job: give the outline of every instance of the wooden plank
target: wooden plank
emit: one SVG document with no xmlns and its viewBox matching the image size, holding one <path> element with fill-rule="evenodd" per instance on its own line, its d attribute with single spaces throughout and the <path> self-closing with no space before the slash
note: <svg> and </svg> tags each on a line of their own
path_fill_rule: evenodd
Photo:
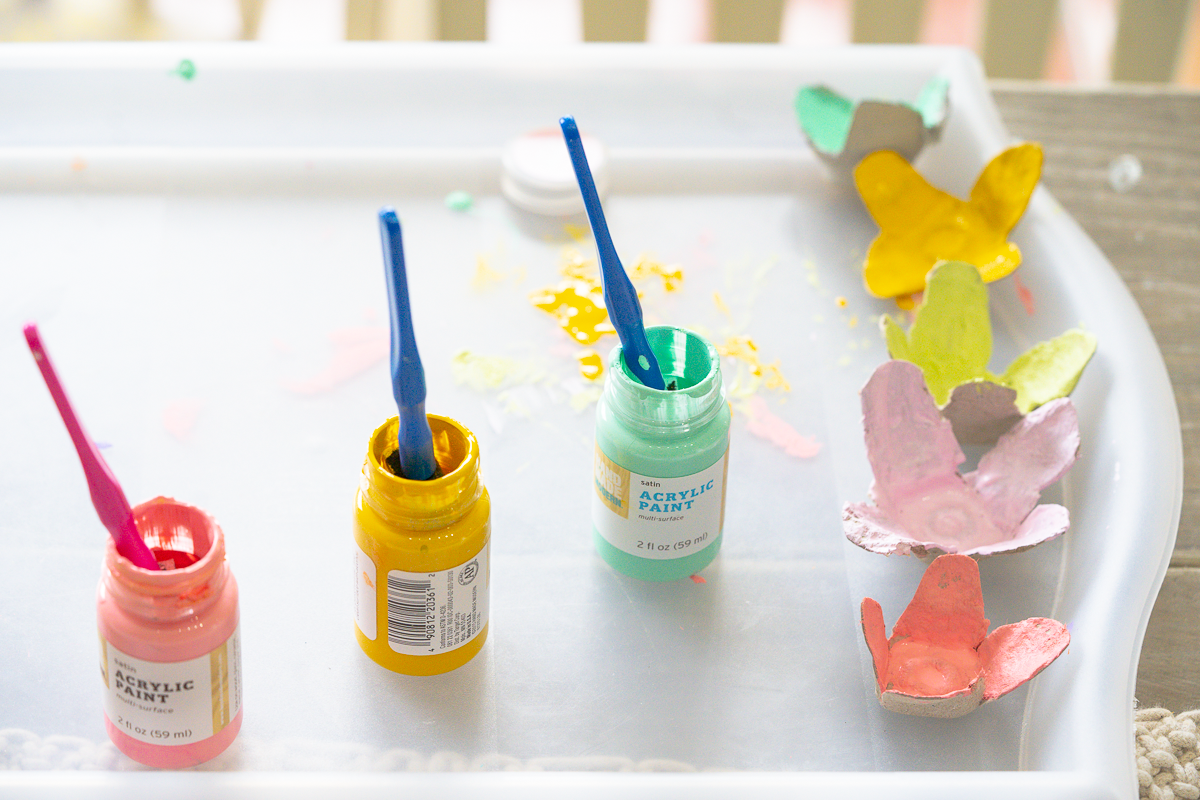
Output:
<svg viewBox="0 0 1200 800">
<path fill-rule="evenodd" d="M 253 40 L 257 39 L 259 25 L 262 15 L 265 0 L 239 0 L 239 9 L 242 22 L 242 27 L 240 38 L 244 40 Z"/>
<path fill-rule="evenodd" d="M 712 23 L 711 38 L 713 42 L 779 43 L 784 0 L 711 0 Z"/>
<path fill-rule="evenodd" d="M 1200 92 L 1121 90 L 1085 92 L 994 81 L 993 94 L 1006 125 L 1016 138 L 1041 141 L 1046 154 L 1043 182 L 1100 247 L 1125 281 L 1146 317 L 1164 357 L 1178 404 L 1184 453 L 1184 481 L 1181 520 L 1173 564 L 1150 619 L 1138 675 L 1138 698 L 1145 704 L 1165 706 L 1177 712 L 1200 707 L 1200 614 L 1196 605 L 1200 592 L 1200 427 L 1200 191 L 1200 139 L 1193 134 L 1200 128 Z M 1140 182 L 1124 193 L 1109 184 L 1108 170 L 1113 158 L 1127 153 L 1136 156 L 1145 170 Z"/>
<path fill-rule="evenodd" d="M 438 39 L 446 41 L 486 41 L 486 0 L 439 0 L 436 18 L 436 31 Z"/>
<path fill-rule="evenodd" d="M 982 57 L 986 74 L 991 78 L 1037 79 L 1043 76 L 1048 59 L 1048 49 L 1051 35 L 1057 24 L 1057 0 L 990 0 L 987 5 L 983 33 Z"/>
<path fill-rule="evenodd" d="M 1200 568 L 1172 568 L 1168 572 L 1151 616 L 1143 645 L 1135 694 L 1141 706 L 1160 706 L 1179 712 L 1200 707 L 1200 660 L 1196 656 L 1200 648 Z"/>
<path fill-rule="evenodd" d="M 1155 82 L 1168 82 L 1174 77 L 1181 41 L 1185 32 L 1190 0 L 1121 0 L 1117 33 L 1112 56 L 1112 79 L 1118 81 Z"/>
<path fill-rule="evenodd" d="M 649 7 L 649 0 L 582 0 L 583 37 L 585 42 L 645 42 Z"/>
<path fill-rule="evenodd" d="M 908 44 L 917 42 L 918 38 L 924 4 L 923 0 L 855 0 L 852 23 L 852 41 L 856 43 L 871 44 L 894 43 Z"/>
<path fill-rule="evenodd" d="M 352 41 L 373 40 L 381 38 L 380 32 L 381 26 L 382 4 L 381 0 L 346 0 L 345 10 L 346 20 L 346 28 L 345 39 Z"/>
</svg>

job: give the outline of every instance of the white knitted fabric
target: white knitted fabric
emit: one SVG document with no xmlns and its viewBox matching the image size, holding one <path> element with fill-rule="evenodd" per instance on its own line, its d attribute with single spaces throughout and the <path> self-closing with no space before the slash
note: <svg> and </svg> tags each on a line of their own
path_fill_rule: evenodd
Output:
<svg viewBox="0 0 1200 800">
<path fill-rule="evenodd" d="M 1175 715 L 1162 707 L 1135 710 L 1135 750 L 1140 797 L 1149 800 L 1173 800 L 1177 798 L 1200 800 L 1200 749 L 1198 745 L 1197 720 L 1200 716 L 1200 709 Z"/>
</svg>

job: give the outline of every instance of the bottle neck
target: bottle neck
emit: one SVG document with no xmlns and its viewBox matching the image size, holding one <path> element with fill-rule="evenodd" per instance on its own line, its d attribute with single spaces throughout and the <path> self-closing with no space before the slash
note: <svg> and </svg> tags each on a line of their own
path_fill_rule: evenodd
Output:
<svg viewBox="0 0 1200 800">
<path fill-rule="evenodd" d="M 648 436 L 675 436 L 697 430 L 712 421 L 726 405 L 725 391 L 721 377 L 719 354 L 711 343 L 692 331 L 672 326 L 658 326 L 646 329 L 647 340 L 658 362 L 665 382 L 676 389 L 656 390 L 642 384 L 628 369 L 620 346 L 615 347 L 609 357 L 609 369 L 604 391 L 605 400 L 614 417 L 623 425 Z"/>
<path fill-rule="evenodd" d="M 364 503 L 388 523 L 414 531 L 433 531 L 452 524 L 466 515 L 481 494 L 479 447 L 476 438 L 468 429 L 450 418 L 429 414 L 427 418 L 432 432 L 435 458 L 438 466 L 437 477 L 422 481 L 410 480 L 396 475 L 388 466 L 388 456 L 398 449 L 398 417 L 392 418 L 376 429 L 370 441 L 360 484 L 360 492 Z"/>
<path fill-rule="evenodd" d="M 161 622 L 177 621 L 198 614 L 217 600 L 228 578 L 223 533 L 213 518 L 201 509 L 160 496 L 132 509 L 136 525 L 143 539 L 161 565 L 180 564 L 184 565 L 155 571 L 138 567 L 118 553 L 110 537 L 106 548 L 103 584 L 112 600 L 124 611 L 148 621 Z"/>
</svg>

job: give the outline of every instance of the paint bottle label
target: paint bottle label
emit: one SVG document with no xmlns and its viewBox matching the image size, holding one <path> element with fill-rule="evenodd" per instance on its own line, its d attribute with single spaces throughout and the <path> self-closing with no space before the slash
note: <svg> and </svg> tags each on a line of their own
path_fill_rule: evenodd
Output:
<svg viewBox="0 0 1200 800">
<path fill-rule="evenodd" d="M 102 676 L 105 684 L 104 707 L 106 716 L 118 730 L 139 741 L 160 745 L 184 745 L 202 741 L 220 732 L 235 718 L 241 708 L 242 688 L 239 626 L 225 642 L 207 655 L 181 662 L 151 662 L 131 656 L 110 645 L 104 638 L 100 638 Z"/>
<path fill-rule="evenodd" d="M 594 491 L 592 517 L 596 529 L 605 540 L 618 549 L 635 556 L 661 560 L 685 557 L 700 551 L 715 541 L 723 526 L 728 450 L 710 467 L 689 476 L 666 478 L 635 474 L 610 460 L 597 444 L 594 457 Z"/>
<path fill-rule="evenodd" d="M 466 562 L 448 570 L 423 573 L 389 570 L 386 580 L 388 640 L 391 649 L 397 653 L 422 656 L 448 652 L 463 646 L 481 633 L 489 618 L 489 545 L 485 544 L 481 551 Z"/>
<path fill-rule="evenodd" d="M 355 621 L 359 629 L 368 640 L 375 641 L 377 634 L 376 593 L 376 567 L 373 560 L 356 544 L 354 561 L 355 571 L 354 585 L 355 589 Z"/>
</svg>

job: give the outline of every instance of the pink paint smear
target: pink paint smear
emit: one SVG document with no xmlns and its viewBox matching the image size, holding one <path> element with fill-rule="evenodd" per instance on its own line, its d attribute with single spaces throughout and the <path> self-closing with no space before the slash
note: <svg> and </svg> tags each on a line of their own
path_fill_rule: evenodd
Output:
<svg viewBox="0 0 1200 800">
<path fill-rule="evenodd" d="M 798 458 L 812 458 L 819 454 L 822 445 L 813 438 L 799 433 L 787 423 L 772 413 L 768 407 L 766 401 L 757 394 L 749 399 L 749 419 L 746 429 L 753 434 L 765 439 L 784 450 L 788 455 Z"/>
<path fill-rule="evenodd" d="M 286 383 L 284 387 L 298 394 L 312 395 L 331 390 L 362 373 L 388 357 L 390 349 L 389 328 L 372 326 L 349 328 L 332 331 L 329 335 L 335 349 L 327 366 L 318 374 L 305 380 Z"/>
<path fill-rule="evenodd" d="M 173 402 L 164 410 L 162 421 L 167 432 L 180 442 L 185 442 L 189 440 L 200 412 L 204 405 L 203 401 L 195 399 L 181 399 Z"/>
<path fill-rule="evenodd" d="M 1013 272 L 1014 285 L 1019 298 L 1029 316 L 1033 316 L 1035 311 L 1035 306 L 1034 297 L 1032 291 L 1022 283 L 1018 275 Z"/>
<path fill-rule="evenodd" d="M 702 576 L 698 575 L 693 575 L 689 577 L 694 583 L 699 584 L 706 584 L 706 580 Z"/>
</svg>

